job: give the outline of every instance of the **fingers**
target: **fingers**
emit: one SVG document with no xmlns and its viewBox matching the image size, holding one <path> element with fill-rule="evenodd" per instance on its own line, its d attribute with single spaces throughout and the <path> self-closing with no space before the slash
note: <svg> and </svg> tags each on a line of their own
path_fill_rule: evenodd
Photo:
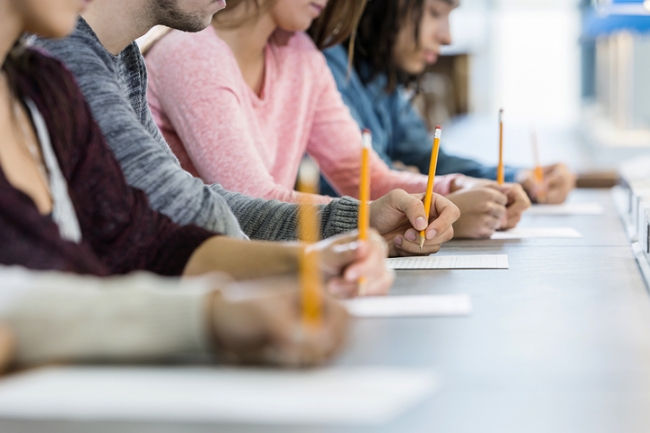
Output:
<svg viewBox="0 0 650 433">
<path fill-rule="evenodd" d="M 564 202 L 569 194 L 575 187 L 575 175 L 563 164 L 556 164 L 547 168 L 548 172 L 545 177 L 547 192 L 546 202 L 550 204 L 556 204 Z"/>
<path fill-rule="evenodd" d="M 405 214 L 407 218 L 413 227 L 418 230 L 424 230 L 427 226 L 427 220 L 423 200 L 425 194 L 415 195 L 409 194 L 402 190 L 395 190 L 388 194 L 394 207 Z M 432 208 L 434 207 L 432 199 Z"/>
<path fill-rule="evenodd" d="M 360 258 L 347 268 L 344 273 L 343 278 L 346 283 L 356 286 L 361 278 L 365 279 L 364 291 L 363 296 L 372 293 L 379 295 L 386 295 L 392 286 L 392 278 L 388 278 L 391 272 L 387 269 L 385 260 L 388 254 L 388 248 L 382 237 L 376 231 L 371 230 L 369 234 L 369 241 L 361 243 L 358 251 Z M 348 293 L 350 287 L 341 285 L 339 289 L 344 289 Z"/>
<path fill-rule="evenodd" d="M 460 217 L 460 212 L 459 208 L 447 199 L 435 193 L 432 198 L 432 209 L 431 216 L 432 220 L 426 229 L 426 237 L 427 241 L 431 241 L 436 240 L 437 235 L 447 231 Z"/>
<path fill-rule="evenodd" d="M 450 241 L 454 236 L 454 227 L 450 227 L 442 233 L 438 233 L 434 239 L 426 240 L 422 249 L 420 247 L 419 232 L 412 229 L 407 230 L 401 242 L 395 245 L 396 255 L 405 257 L 410 256 L 415 256 L 430 255 L 439 251 L 443 243 Z"/>
<path fill-rule="evenodd" d="M 273 327 L 268 342 L 260 352 L 260 357 L 263 362 L 285 366 L 302 367 L 320 364 L 333 357 L 343 347 L 349 323 L 349 315 L 344 307 L 339 303 L 324 295 L 322 299 L 322 320 L 320 326 L 312 328 L 303 325 L 300 320 L 300 314 L 296 315 L 297 319 L 290 323 L 286 321 L 278 321 L 277 326 Z"/>
<path fill-rule="evenodd" d="M 315 249 L 319 251 L 321 268 L 326 278 L 340 276 L 345 268 L 356 261 L 363 258 L 363 252 L 368 253 L 367 249 L 362 250 L 359 254 L 358 231 L 355 230 L 346 234 L 327 239 L 308 247 L 308 251 Z"/>
</svg>

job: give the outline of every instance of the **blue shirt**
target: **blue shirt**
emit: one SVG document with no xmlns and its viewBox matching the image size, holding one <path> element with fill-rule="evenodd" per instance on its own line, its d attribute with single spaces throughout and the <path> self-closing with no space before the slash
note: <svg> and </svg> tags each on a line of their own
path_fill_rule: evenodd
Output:
<svg viewBox="0 0 650 433">
<path fill-rule="evenodd" d="M 425 123 L 413 107 L 404 87 L 399 85 L 393 93 L 386 93 L 385 88 L 387 80 L 386 75 L 380 75 L 367 84 L 363 84 L 357 72 L 353 68 L 348 77 L 348 52 L 343 46 L 339 45 L 324 51 L 325 56 L 336 81 L 345 103 L 361 129 L 366 128 L 372 132 L 372 146 L 377 153 L 391 168 L 394 161 L 400 161 L 405 164 L 415 166 L 424 174 L 428 174 L 431 155 L 431 139 Z M 478 178 L 496 179 L 496 167 L 484 165 L 474 160 L 445 153 L 441 147 L 436 174 L 441 175 L 453 173 L 459 173 Z M 506 167 L 505 178 L 507 182 L 514 182 L 518 169 Z M 321 194 L 337 195 L 325 180 L 321 178 Z"/>
</svg>

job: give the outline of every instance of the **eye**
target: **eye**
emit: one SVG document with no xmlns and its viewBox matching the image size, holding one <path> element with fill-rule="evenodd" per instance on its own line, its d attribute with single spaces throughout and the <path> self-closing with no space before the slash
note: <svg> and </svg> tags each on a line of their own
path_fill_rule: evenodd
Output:
<svg viewBox="0 0 650 433">
<path fill-rule="evenodd" d="M 429 7 L 428 10 L 429 15 L 430 15 L 434 18 L 438 19 L 441 15 L 436 9 L 435 7 Z"/>
</svg>

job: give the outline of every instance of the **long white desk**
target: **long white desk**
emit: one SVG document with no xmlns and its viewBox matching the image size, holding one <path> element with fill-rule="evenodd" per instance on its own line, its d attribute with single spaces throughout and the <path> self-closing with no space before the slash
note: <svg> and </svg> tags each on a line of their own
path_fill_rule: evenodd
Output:
<svg viewBox="0 0 650 433">
<path fill-rule="evenodd" d="M 454 241 L 444 248 L 446 252 L 509 254 L 510 270 L 399 271 L 393 295 L 467 293 L 472 297 L 473 313 L 470 317 L 362 320 L 354 324 L 350 345 L 335 364 L 354 366 L 368 365 L 425 367 L 435 371 L 442 379 L 442 388 L 424 402 L 389 424 L 378 427 L 322 426 L 276 426 L 128 423 L 79 423 L 0 420 L 0 432 L 158 432 L 226 432 L 249 433 L 368 432 L 403 433 L 407 432 L 558 433 L 650 433 L 650 298 L 608 191 L 577 191 L 571 199 L 579 201 L 598 201 L 607 208 L 605 216 L 527 217 L 521 224 L 544 226 L 573 226 L 583 234 L 583 239 L 507 241 Z"/>
</svg>

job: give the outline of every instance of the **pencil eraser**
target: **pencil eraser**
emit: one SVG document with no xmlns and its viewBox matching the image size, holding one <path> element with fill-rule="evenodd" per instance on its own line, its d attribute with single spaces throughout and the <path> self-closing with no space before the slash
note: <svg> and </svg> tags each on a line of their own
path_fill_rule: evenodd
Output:
<svg viewBox="0 0 650 433">
<path fill-rule="evenodd" d="M 372 137 L 371 133 L 369 129 L 363 129 L 362 134 L 362 145 L 364 148 L 368 148 L 368 149 L 372 147 Z"/>
</svg>

